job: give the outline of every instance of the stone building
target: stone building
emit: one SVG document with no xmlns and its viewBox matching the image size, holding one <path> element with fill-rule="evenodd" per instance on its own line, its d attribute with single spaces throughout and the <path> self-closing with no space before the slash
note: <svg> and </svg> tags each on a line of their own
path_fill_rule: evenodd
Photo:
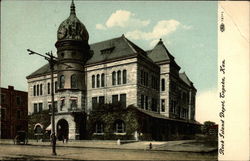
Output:
<svg viewBox="0 0 250 161">
<path fill-rule="evenodd" d="M 62 22 L 58 29 L 57 36 L 58 39 L 55 45 L 57 49 L 58 62 L 54 76 L 55 84 L 55 104 L 56 114 L 55 118 L 56 132 L 59 138 L 63 136 L 73 139 L 85 139 L 89 133 L 88 121 L 91 112 L 101 105 L 119 103 L 123 109 L 131 105 L 141 113 L 152 113 L 151 117 L 157 117 L 169 120 L 180 121 L 186 125 L 196 125 L 195 116 L 195 101 L 196 89 L 185 73 L 179 73 L 180 68 L 161 40 L 157 44 L 151 51 L 145 51 L 129 40 L 123 35 L 119 37 L 89 45 L 88 40 L 89 36 L 86 28 L 79 20 L 76 16 L 74 3 L 72 1 L 70 15 L 66 20 Z M 51 109 L 51 92 L 50 72 L 49 65 L 47 64 L 27 76 L 29 99 L 28 105 L 30 114 L 39 112 L 45 109 Z M 117 124 L 115 120 L 113 127 L 116 134 L 119 135 L 118 129 L 122 128 L 122 133 L 126 133 L 125 126 L 126 123 L 120 118 Z M 96 124 L 95 127 L 97 135 L 104 125 Z M 139 132 L 135 129 L 133 133 Z"/>
<path fill-rule="evenodd" d="M 0 106 L 1 108 L 1 119 L 0 123 L 1 131 L 1 138 L 4 139 L 13 139 L 16 135 L 18 131 L 26 131 L 27 133 L 28 126 L 28 122 L 27 118 L 28 114 L 28 94 L 27 92 L 15 90 L 13 86 L 8 86 L 8 88 L 1 88 L 1 92 L 0 90 L 1 96 Z"/>
</svg>

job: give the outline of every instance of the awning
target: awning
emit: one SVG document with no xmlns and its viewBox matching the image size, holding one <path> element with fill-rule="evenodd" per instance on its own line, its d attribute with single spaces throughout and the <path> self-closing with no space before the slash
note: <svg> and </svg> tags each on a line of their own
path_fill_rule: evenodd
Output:
<svg viewBox="0 0 250 161">
<path fill-rule="evenodd" d="M 46 131 L 50 131 L 52 127 L 51 123 L 46 129 Z"/>
<path fill-rule="evenodd" d="M 43 130 L 43 125 L 39 123 L 37 123 L 36 125 L 35 123 L 34 130 L 35 130 L 37 126 L 40 126 Z"/>
</svg>

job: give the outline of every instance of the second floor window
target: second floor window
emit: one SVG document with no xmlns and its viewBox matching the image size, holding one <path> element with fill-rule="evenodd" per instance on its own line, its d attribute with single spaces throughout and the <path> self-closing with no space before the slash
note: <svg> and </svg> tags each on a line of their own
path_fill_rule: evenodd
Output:
<svg viewBox="0 0 250 161">
<path fill-rule="evenodd" d="M 60 77 L 60 89 L 64 88 L 65 81 L 65 77 L 66 76 L 62 75 Z"/>
<path fill-rule="evenodd" d="M 95 88 L 95 75 L 92 75 L 92 88 Z"/>
<path fill-rule="evenodd" d="M 100 76 L 101 75 L 97 74 L 97 88 L 101 87 L 100 86 Z"/>
<path fill-rule="evenodd" d="M 125 70 L 123 70 L 123 84 L 126 84 L 127 82 L 127 71 Z"/>
<path fill-rule="evenodd" d="M 116 72 L 114 72 L 116 71 L 112 72 L 112 85 L 116 85 Z"/>
<path fill-rule="evenodd" d="M 47 89 L 48 89 L 47 93 L 50 94 L 50 83 L 47 83 Z"/>
<path fill-rule="evenodd" d="M 77 88 L 77 78 L 75 74 L 74 73 L 71 77 L 71 88 Z"/>
<path fill-rule="evenodd" d="M 43 86 L 44 85 L 40 84 L 40 95 L 44 94 L 43 93 Z"/>
<path fill-rule="evenodd" d="M 161 79 L 161 91 L 165 91 L 165 79 Z"/>
<path fill-rule="evenodd" d="M 36 85 L 34 85 L 33 88 L 33 96 L 36 96 Z"/>
<path fill-rule="evenodd" d="M 101 76 L 101 87 L 104 87 L 105 85 L 104 86 L 105 82 L 105 77 L 104 72 Z"/>
<path fill-rule="evenodd" d="M 39 85 L 37 85 L 37 96 L 39 96 Z"/>
<path fill-rule="evenodd" d="M 118 82 L 117 84 L 120 85 L 121 83 L 121 71 L 120 70 L 117 72 Z"/>
</svg>

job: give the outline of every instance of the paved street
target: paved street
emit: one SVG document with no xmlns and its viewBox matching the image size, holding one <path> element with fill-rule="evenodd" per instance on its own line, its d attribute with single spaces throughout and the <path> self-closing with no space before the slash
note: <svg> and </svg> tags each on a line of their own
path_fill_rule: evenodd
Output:
<svg viewBox="0 0 250 161">
<path fill-rule="evenodd" d="M 167 146 L 166 142 L 153 142 L 153 146 L 157 149 L 149 150 L 146 146 L 143 148 L 138 148 L 147 144 L 147 142 L 143 142 L 131 143 L 120 145 L 116 145 L 115 141 L 92 141 L 74 142 L 70 142 L 67 144 L 58 143 L 57 152 L 58 156 L 51 156 L 51 148 L 48 142 L 47 143 L 41 142 L 36 143 L 31 141 L 30 145 L 15 145 L 11 144 L 11 141 L 1 141 L 0 148 L 0 159 L 7 159 L 40 160 L 90 160 L 216 160 L 217 156 L 217 152 L 189 152 L 167 151 L 163 149 L 167 147 L 169 148 L 171 146 Z M 176 145 L 180 146 L 180 142 L 171 142 L 172 146 Z"/>
</svg>

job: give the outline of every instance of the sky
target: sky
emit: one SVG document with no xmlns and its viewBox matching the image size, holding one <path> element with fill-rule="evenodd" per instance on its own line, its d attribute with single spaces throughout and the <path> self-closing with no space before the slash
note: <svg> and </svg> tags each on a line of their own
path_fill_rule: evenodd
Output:
<svg viewBox="0 0 250 161">
<path fill-rule="evenodd" d="M 149 1 L 139 1 L 135 2 L 131 1 L 75 1 L 76 10 L 76 14 L 78 18 L 86 27 L 89 33 L 89 44 L 121 36 L 122 34 L 143 49 L 146 50 L 152 49 L 159 40 L 161 38 L 169 51 L 175 58 L 178 65 L 181 66 L 181 72 L 185 72 L 192 81 L 197 89 L 196 106 L 196 119 L 202 122 L 208 120 L 216 121 L 217 116 L 214 113 L 217 107 L 214 100 L 216 98 L 217 82 L 217 2 L 197 2 L 193 1 L 189 2 L 159 1 L 155 2 Z M 15 89 L 27 91 L 27 82 L 26 77 L 47 62 L 43 58 L 33 55 L 28 55 L 27 48 L 42 54 L 51 51 L 56 54 L 55 43 L 57 39 L 57 30 L 61 22 L 69 16 L 71 1 L 11 1 L 3 0 L 1 3 L 1 87 L 8 87 L 8 85 L 14 85 Z"/>
</svg>

